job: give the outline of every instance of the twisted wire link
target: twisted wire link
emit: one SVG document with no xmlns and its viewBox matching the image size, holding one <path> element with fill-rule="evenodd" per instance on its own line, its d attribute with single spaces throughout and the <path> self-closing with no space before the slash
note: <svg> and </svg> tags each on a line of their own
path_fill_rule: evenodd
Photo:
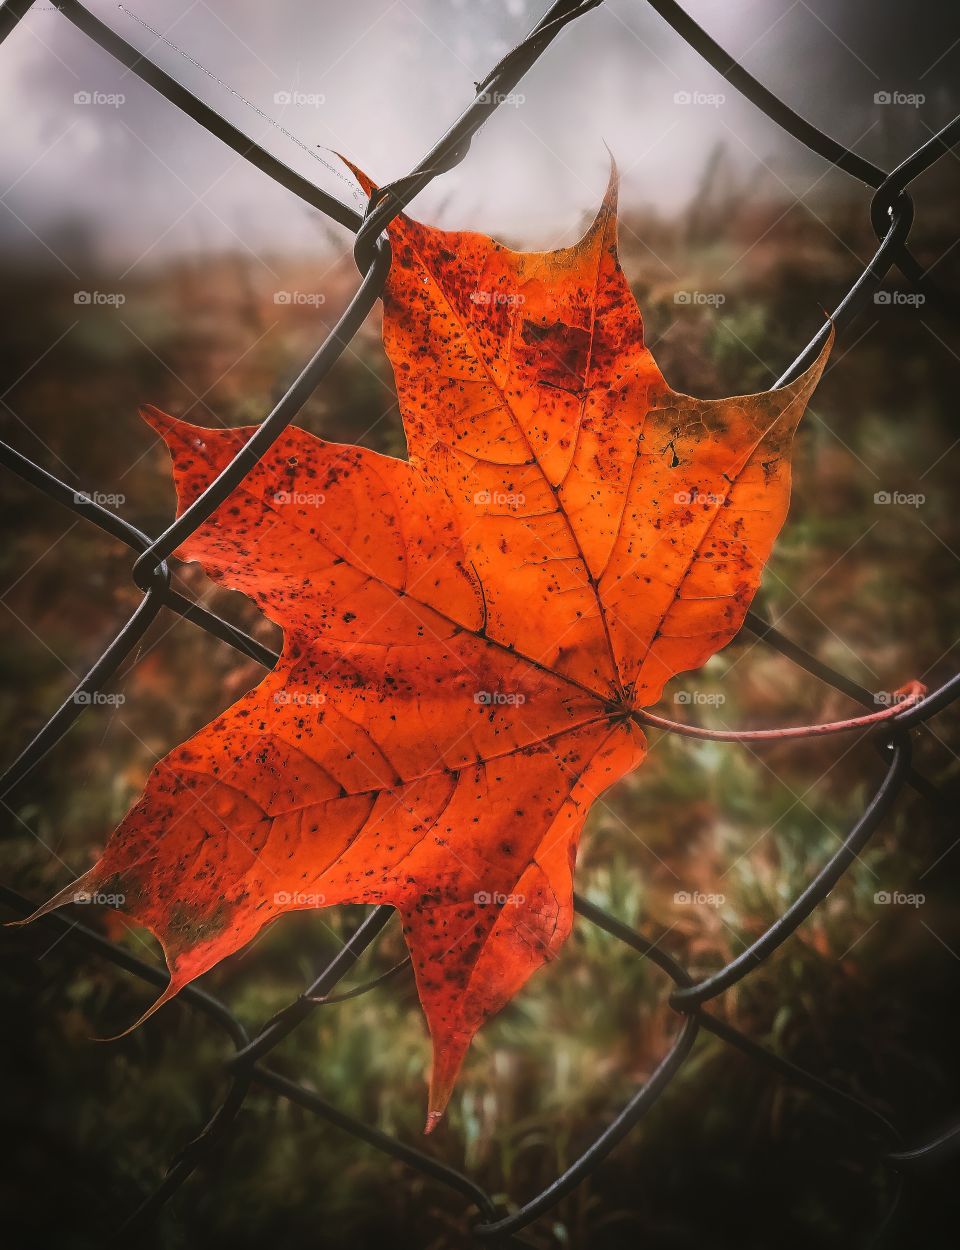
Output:
<svg viewBox="0 0 960 1250">
<path fill-rule="evenodd" d="M 343 995 L 332 993 L 343 977 L 378 939 L 394 913 L 388 906 L 375 907 L 308 988 L 251 1036 L 227 1006 L 194 984 L 180 991 L 180 1000 L 223 1031 L 234 1051 L 225 1064 L 228 1089 L 197 1136 L 184 1147 L 159 1185 L 113 1235 L 118 1242 L 145 1228 L 229 1129 L 254 1084 L 272 1091 L 458 1193 L 476 1208 L 475 1236 L 520 1246 L 514 1235 L 572 1191 L 640 1120 L 679 1072 L 703 1029 L 763 1067 L 828 1102 L 863 1137 L 864 1149 L 901 1175 L 944 1155 L 960 1140 L 960 1124 L 928 1142 L 906 1147 L 896 1127 L 872 1106 L 765 1048 L 703 1007 L 749 974 L 786 941 L 828 894 L 909 785 L 939 806 L 938 789 L 912 768 L 910 730 L 923 725 L 960 695 L 960 673 L 890 720 L 873 735 L 886 766 L 878 788 L 836 851 L 784 913 L 744 952 L 698 983 L 670 955 L 588 900 L 575 894 L 577 915 L 607 932 L 663 971 L 674 986 L 669 1001 L 678 1016 L 678 1031 L 654 1072 L 587 1149 L 547 1187 L 505 1216 L 482 1188 L 462 1172 L 361 1121 L 263 1063 L 278 1043 L 323 1006 L 370 991 L 387 980 L 401 965 Z M 131 575 L 144 597 L 76 687 L 11 764 L 0 782 L 0 794 L 7 794 L 50 751 L 90 702 L 75 696 L 100 691 L 163 610 L 175 613 L 268 669 L 280 658 L 271 650 L 170 586 L 169 556 L 225 500 L 295 417 L 362 325 L 383 290 L 391 259 L 385 227 L 435 178 L 465 159 L 477 130 L 566 27 L 599 6 L 603 0 L 556 0 L 528 35 L 475 84 L 476 97 L 412 171 L 375 192 L 362 215 L 301 175 L 199 99 L 75 0 L 54 0 L 54 6 L 73 26 L 244 159 L 313 208 L 355 233 L 354 255 L 362 278 L 343 315 L 253 435 L 212 483 L 162 534 L 152 538 L 7 445 L 0 442 L 0 465 L 136 552 Z M 930 298 L 955 313 L 959 303 L 934 282 L 906 246 L 915 211 L 907 187 L 960 141 L 960 118 L 954 119 L 888 174 L 811 124 L 743 68 L 673 0 L 643 0 L 738 91 L 807 148 L 873 190 L 870 217 L 878 248 L 827 321 L 773 385 L 785 386 L 814 359 L 832 323 L 841 335 L 893 266 Z M 873 693 L 813 656 L 752 610 L 744 623 L 757 638 L 827 684 L 866 706 L 875 706 Z M 149 984 L 165 986 L 167 972 L 57 912 L 38 922 Z M 29 11 L 35 0 L 8 0 L 0 6 L 0 44 Z M 33 902 L 0 885 L 0 903 L 21 917 L 35 910 Z"/>
</svg>

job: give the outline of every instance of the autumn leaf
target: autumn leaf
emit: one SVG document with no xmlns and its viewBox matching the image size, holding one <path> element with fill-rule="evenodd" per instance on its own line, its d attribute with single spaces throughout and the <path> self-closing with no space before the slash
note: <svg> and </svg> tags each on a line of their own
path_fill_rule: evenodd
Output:
<svg viewBox="0 0 960 1250">
<path fill-rule="evenodd" d="M 702 664 L 738 632 L 788 507 L 791 438 L 827 355 L 781 391 L 704 401 L 671 390 L 644 344 L 641 316 L 616 258 L 616 179 L 594 223 L 576 246 L 547 253 L 516 253 L 479 234 L 441 231 L 401 216 L 389 227 L 394 259 L 384 294 L 383 340 L 394 371 L 409 453 L 407 462 L 289 429 L 178 553 L 220 584 L 247 593 L 284 632 L 282 660 L 261 684 L 159 763 L 97 864 L 38 911 L 38 916 L 86 891 L 123 897 L 122 910 L 161 941 L 171 980 L 151 1012 L 287 911 L 343 903 L 389 904 L 399 909 L 434 1047 L 427 1128 L 440 1116 L 473 1035 L 564 942 L 572 923 L 572 871 L 584 819 L 598 795 L 641 763 L 646 745 L 635 712 L 657 702 L 668 679 Z M 254 431 L 200 429 L 148 407 L 143 414 L 171 450 L 181 512 L 216 477 Z"/>
</svg>

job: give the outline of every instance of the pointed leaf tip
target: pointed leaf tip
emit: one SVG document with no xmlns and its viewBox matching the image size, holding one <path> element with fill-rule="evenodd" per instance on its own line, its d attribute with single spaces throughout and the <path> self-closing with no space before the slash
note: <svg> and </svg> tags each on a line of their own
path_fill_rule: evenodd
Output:
<svg viewBox="0 0 960 1250">
<path fill-rule="evenodd" d="M 142 420 L 152 428 L 155 432 L 164 437 L 181 423 L 171 416 L 152 404 L 143 404 L 138 408 L 138 413 Z"/>
<path fill-rule="evenodd" d="M 586 252 L 595 242 L 598 234 L 612 225 L 611 241 L 615 248 L 617 235 L 619 188 L 620 175 L 614 156 L 607 146 L 610 163 L 608 182 L 603 197 L 592 221 L 582 236 L 574 246 L 573 251 Z"/>
<path fill-rule="evenodd" d="M 605 193 L 605 203 L 612 193 L 614 206 L 616 203 L 616 198 L 619 188 L 620 174 L 616 159 L 612 150 L 608 144 L 604 141 L 604 146 L 608 154 L 610 167 L 607 189 Z"/>
<path fill-rule="evenodd" d="M 367 197 L 371 196 L 374 191 L 378 189 L 378 185 L 358 166 L 339 152 L 333 152 L 351 172 L 360 184 Z"/>
<path fill-rule="evenodd" d="M 430 1135 L 441 1120 L 443 1116 L 443 1111 L 428 1111 L 424 1129 L 424 1135 Z"/>
<path fill-rule="evenodd" d="M 94 870 L 92 869 L 75 879 L 34 910 L 31 914 L 16 920 L 4 922 L 4 927 L 24 927 L 50 914 L 61 907 L 70 903 L 81 901 L 79 896 L 86 892 L 89 887 L 95 883 Z"/>
<path fill-rule="evenodd" d="M 189 436 L 200 437 L 196 433 L 197 427 L 170 415 L 151 404 L 140 405 L 138 411 L 141 418 L 163 442 L 168 453 L 175 459 L 179 448 L 185 445 Z"/>
<path fill-rule="evenodd" d="M 140 417 L 166 443 L 171 455 L 175 455 L 178 445 L 185 444 L 197 445 L 196 440 L 229 439 L 236 435 L 236 430 L 232 429 L 217 430 L 201 426 L 166 413 L 153 404 L 140 405 L 138 410 Z"/>
<path fill-rule="evenodd" d="M 167 986 L 154 1002 L 135 1020 L 127 1027 L 116 1034 L 103 1037 L 92 1036 L 89 1040 L 99 1043 L 106 1043 L 118 1041 L 134 1032 L 162 1006 L 176 996 L 183 987 L 183 982 L 177 981 L 172 976 Z"/>
</svg>

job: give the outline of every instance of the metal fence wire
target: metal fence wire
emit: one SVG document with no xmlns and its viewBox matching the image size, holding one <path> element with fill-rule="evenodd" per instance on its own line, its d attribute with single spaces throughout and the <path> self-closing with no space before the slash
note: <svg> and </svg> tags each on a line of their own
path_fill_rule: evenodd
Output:
<svg viewBox="0 0 960 1250">
<path fill-rule="evenodd" d="M 455 1191 L 478 1209 L 471 1229 L 477 1238 L 526 1245 L 514 1236 L 583 1181 L 640 1120 L 680 1070 L 702 1028 L 773 1072 L 824 1099 L 863 1135 L 864 1151 L 888 1165 L 898 1178 L 941 1157 L 960 1141 L 960 1124 L 931 1141 L 907 1149 L 894 1125 L 869 1105 L 761 1046 L 703 1009 L 783 944 L 829 893 L 909 785 L 935 804 L 939 793 L 911 764 L 910 730 L 932 718 L 960 695 L 960 673 L 889 721 L 875 735 L 886 764 L 881 783 L 836 852 L 774 924 L 746 950 L 718 971 L 698 982 L 663 951 L 586 899 L 574 896 L 579 916 L 605 930 L 659 967 L 675 985 L 670 1001 L 681 1021 L 674 1040 L 652 1075 L 577 1160 L 541 1192 L 505 1211 L 470 1177 L 348 1114 L 264 1063 L 275 1046 L 311 1014 L 378 936 L 393 913 L 390 907 L 376 907 L 315 981 L 252 1038 L 227 1006 L 194 985 L 181 990 L 180 999 L 221 1027 L 234 1045 L 227 1094 L 198 1136 L 185 1147 L 160 1184 L 117 1231 L 126 1237 L 145 1228 L 231 1125 L 253 1085 L 268 1089 Z M 144 599 L 66 701 L 58 708 L 13 764 L 0 784 L 5 794 L 49 751 L 99 692 L 163 610 L 176 613 L 269 669 L 279 657 L 171 587 L 167 558 L 223 502 L 284 430 L 348 345 L 382 292 L 391 260 L 384 228 L 428 183 L 466 158 L 473 135 L 563 30 L 603 0 L 556 0 L 526 38 L 476 84 L 476 97 L 416 168 L 376 193 L 362 216 L 297 173 L 192 94 L 75 0 L 54 0 L 54 7 L 67 20 L 187 115 L 287 190 L 356 234 L 355 255 L 362 279 L 343 316 L 266 419 L 217 479 L 158 538 L 151 538 L 6 445 L 0 443 L 0 464 L 136 552 L 131 574 Z M 672 0 L 644 0 L 731 85 L 808 149 L 874 190 L 869 212 L 879 247 L 831 316 L 841 335 L 893 265 L 931 301 L 951 305 L 906 246 L 914 212 L 907 186 L 960 142 L 960 116 L 887 173 L 807 122 L 734 60 Z M 876 707 L 874 694 L 806 652 L 756 613 L 748 614 L 746 628 L 797 665 L 868 708 Z M 53 914 L 43 922 L 146 982 L 163 987 L 168 975 L 97 933 Z M 826 323 L 774 385 L 781 386 L 798 375 L 815 357 L 829 328 Z M 0 9 L 0 43 L 17 26 L 35 0 L 7 0 Z M 0 901 L 20 916 L 33 911 L 34 903 L 0 886 Z"/>
</svg>

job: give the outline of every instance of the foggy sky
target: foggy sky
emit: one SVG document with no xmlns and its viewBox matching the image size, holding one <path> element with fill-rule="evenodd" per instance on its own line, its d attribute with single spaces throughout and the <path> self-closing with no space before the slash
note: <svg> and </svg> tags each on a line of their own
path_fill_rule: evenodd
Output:
<svg viewBox="0 0 960 1250">
<path fill-rule="evenodd" d="M 175 252 L 245 246 L 255 251 L 313 248 L 334 236 L 343 247 L 348 236 L 256 171 L 102 52 L 51 7 L 39 2 L 0 49 L 0 109 L 5 122 L 0 150 L 0 248 L 68 261 L 79 247 L 114 263 L 149 265 Z M 610 0 L 566 30 L 478 136 L 466 161 L 417 199 L 415 213 L 443 225 L 476 228 L 546 248 L 571 239 L 603 191 L 609 145 L 622 168 L 624 201 L 671 211 L 692 195 L 708 152 L 721 141 L 737 164 L 774 187 L 846 191 L 850 180 L 812 157 L 728 86 L 641 0 Z M 89 8 L 184 84 L 310 179 L 356 206 L 363 204 L 327 149 L 343 150 L 382 182 L 408 171 L 473 97 L 473 82 L 528 31 L 548 0 L 235 0 L 129 0 L 128 8 L 302 140 L 322 161 L 300 148 L 191 62 L 154 37 L 114 2 L 90 0 Z M 953 116 L 960 92 L 960 5 L 928 1 L 910 6 L 882 0 L 686 0 L 686 7 L 734 56 L 812 121 L 876 162 L 891 166 Z M 922 105 L 874 103 L 879 91 L 926 96 Z M 124 100 L 75 103 L 81 93 Z M 677 92 L 703 101 L 677 104 Z"/>
</svg>

